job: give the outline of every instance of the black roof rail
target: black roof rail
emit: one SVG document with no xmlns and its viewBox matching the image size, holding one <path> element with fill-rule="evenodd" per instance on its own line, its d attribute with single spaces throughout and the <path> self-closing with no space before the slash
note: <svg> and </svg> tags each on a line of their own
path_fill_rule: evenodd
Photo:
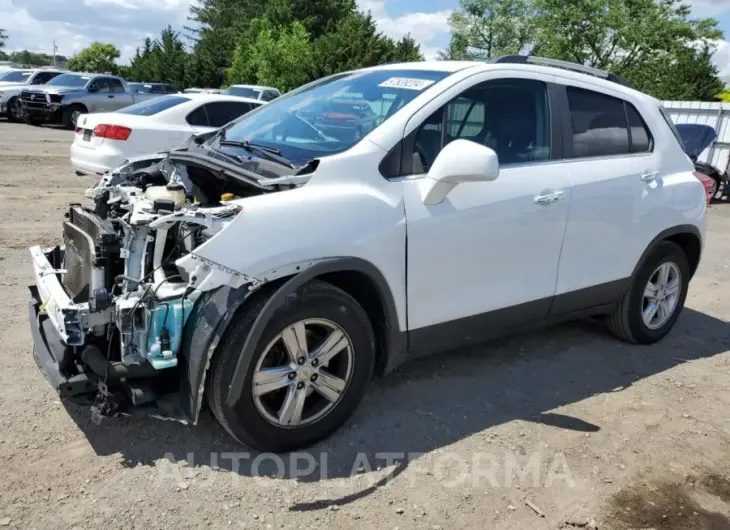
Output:
<svg viewBox="0 0 730 530">
<path fill-rule="evenodd" d="M 624 78 L 615 74 L 595 68 L 560 60 L 532 56 L 518 55 L 505 56 L 492 58 L 486 62 L 492 64 L 533 64 L 564 69 L 594 76 L 616 83 L 629 88 L 633 88 L 631 84 Z"/>
</svg>

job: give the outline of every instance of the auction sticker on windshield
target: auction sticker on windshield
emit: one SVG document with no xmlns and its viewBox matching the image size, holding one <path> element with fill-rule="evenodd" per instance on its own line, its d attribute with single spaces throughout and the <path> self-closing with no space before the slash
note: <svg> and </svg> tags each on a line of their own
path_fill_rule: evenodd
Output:
<svg viewBox="0 0 730 530">
<path fill-rule="evenodd" d="M 433 80 L 413 78 L 394 77 L 386 80 L 378 85 L 380 87 L 397 88 L 420 91 L 433 84 Z"/>
</svg>

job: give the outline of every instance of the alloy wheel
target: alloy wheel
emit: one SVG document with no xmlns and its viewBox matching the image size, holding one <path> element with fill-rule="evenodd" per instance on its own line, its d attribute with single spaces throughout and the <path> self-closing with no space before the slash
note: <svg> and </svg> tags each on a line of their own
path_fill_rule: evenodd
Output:
<svg viewBox="0 0 730 530">
<path fill-rule="evenodd" d="M 310 424 L 320 419 L 332 410 L 342 397 L 351 379 L 354 365 L 354 356 L 352 342 L 344 330 L 334 322 L 324 319 L 308 319 L 299 321 L 284 329 L 269 342 L 259 357 L 252 379 L 252 389 L 255 406 L 260 414 L 269 422 L 280 427 L 292 428 Z"/>
<path fill-rule="evenodd" d="M 660 329 L 671 318 L 677 307 L 681 295 L 682 281 L 680 269 L 674 262 L 665 262 L 658 267 L 651 276 L 645 288 L 642 303 L 642 316 L 644 324 L 651 330 Z"/>
</svg>

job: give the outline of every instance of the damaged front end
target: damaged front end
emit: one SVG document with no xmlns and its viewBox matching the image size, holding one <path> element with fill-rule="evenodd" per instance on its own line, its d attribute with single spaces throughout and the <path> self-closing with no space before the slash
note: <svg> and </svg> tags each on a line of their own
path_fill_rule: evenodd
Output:
<svg viewBox="0 0 730 530">
<path fill-rule="evenodd" d="M 30 248 L 35 283 L 31 288 L 30 317 L 36 363 L 62 397 L 93 404 L 94 417 L 110 415 L 130 407 L 158 402 L 160 397 L 186 393 L 167 412 L 179 419 L 195 421 L 202 396 L 198 381 L 189 381 L 181 352 L 192 330 L 211 323 L 194 321 L 197 301 L 203 296 L 222 288 L 246 293 L 255 290 L 261 282 L 194 255 L 195 249 L 218 233 L 243 212 L 239 199 L 295 187 L 302 179 L 249 172 L 211 156 L 186 150 L 135 159 L 108 173 L 85 194 L 94 205 L 71 204 L 63 225 L 63 245 L 50 248 Z"/>
</svg>

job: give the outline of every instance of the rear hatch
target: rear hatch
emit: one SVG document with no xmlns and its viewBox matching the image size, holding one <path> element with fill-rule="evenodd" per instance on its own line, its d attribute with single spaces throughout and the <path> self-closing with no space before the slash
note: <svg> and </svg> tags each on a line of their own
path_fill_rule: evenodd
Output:
<svg viewBox="0 0 730 530">
<path fill-rule="evenodd" d="M 677 124 L 676 129 L 683 141 L 685 152 L 694 159 L 697 159 L 702 153 L 706 149 L 715 141 L 717 134 L 714 128 L 708 125 L 696 124 Z"/>
</svg>

